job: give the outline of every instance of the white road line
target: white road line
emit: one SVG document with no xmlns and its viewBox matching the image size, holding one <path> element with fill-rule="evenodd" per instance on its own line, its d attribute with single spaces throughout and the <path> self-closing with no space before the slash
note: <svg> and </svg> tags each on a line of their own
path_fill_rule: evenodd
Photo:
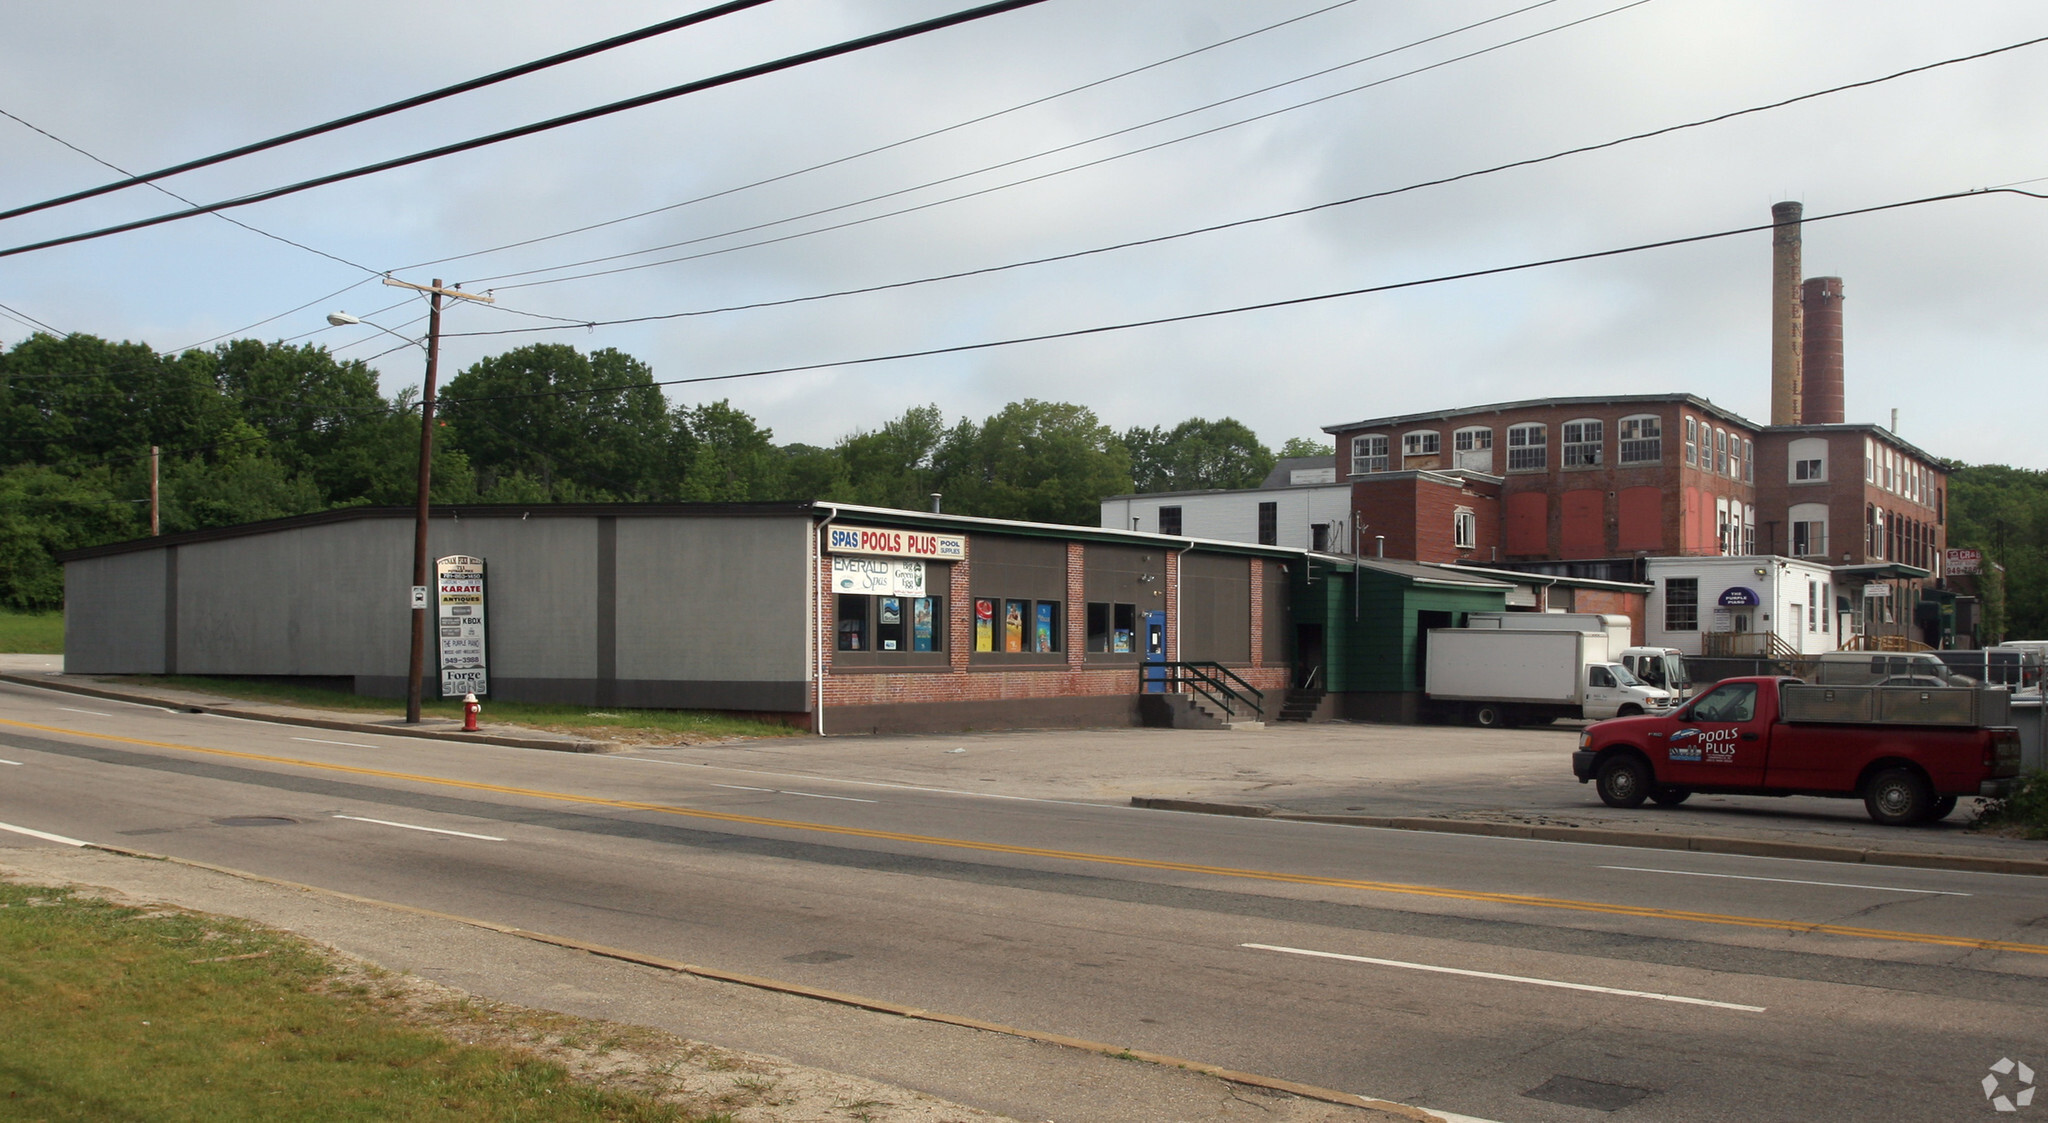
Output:
<svg viewBox="0 0 2048 1123">
<path fill-rule="evenodd" d="M 355 747 L 373 748 L 377 746 L 361 743 L 336 741 L 294 736 L 291 740 L 311 743 Z"/>
<path fill-rule="evenodd" d="M 726 784 L 714 784 L 710 786 L 733 790 L 738 790 L 835 800 L 869 803 L 878 803 L 876 800 L 776 789 Z"/>
<path fill-rule="evenodd" d="M 506 838 L 458 831 L 341 814 L 334 814 L 333 818 L 357 821 L 406 829 L 488 841 L 506 841 Z"/>
<path fill-rule="evenodd" d="M 1973 896 L 1965 892 L 1931 890 L 1822 881 L 1763 877 L 1759 876 L 1635 867 L 1603 865 L 1597 868 L 1610 870 L 1747 880 L 1811 886 L 1834 887 L 1905 893 L 1936 895 Z"/>
<path fill-rule="evenodd" d="M 7 760 L 0 760 L 0 765 L 22 766 L 22 762 Z"/>
<path fill-rule="evenodd" d="M 1051 804 L 1114 811 L 1147 810 L 1131 808 L 1128 803 L 1119 804 L 1091 803 L 1082 801 L 1022 796 L 886 782 L 831 778 L 827 782 L 847 785 L 936 794 L 968 796 L 975 798 Z M 675 767 L 698 768 L 743 774 L 816 780 L 825 778 L 810 775 L 782 773 L 695 761 L 675 761 L 624 754 L 609 754 L 604 760 L 650 763 Z M 747 788 L 732 785 L 713 785 L 741 790 L 772 791 L 777 789 Z M 1316 826 L 1325 824 L 1304 824 Z"/>
<path fill-rule="evenodd" d="M 739 790 L 768 793 L 773 794 L 775 789 L 766 788 L 724 784 L 714 784 L 711 786 L 732 790 Z"/>
<path fill-rule="evenodd" d="M 0 823 L 0 829 L 44 840 L 76 847 L 87 847 L 91 843 L 62 836 L 4 823 Z"/>
<path fill-rule="evenodd" d="M 1253 943 L 1245 943 L 1240 947 L 1304 956 L 1519 983 L 1618 996 L 1639 998 L 1747 1012 L 1765 1012 L 1766 1008 L 1677 995 L 1621 989 L 1560 981 L 1329 952 Z"/>
<path fill-rule="evenodd" d="M 94 716 L 113 717 L 111 714 L 68 707 L 57 707 L 63 711 L 90 715 Z"/>
</svg>

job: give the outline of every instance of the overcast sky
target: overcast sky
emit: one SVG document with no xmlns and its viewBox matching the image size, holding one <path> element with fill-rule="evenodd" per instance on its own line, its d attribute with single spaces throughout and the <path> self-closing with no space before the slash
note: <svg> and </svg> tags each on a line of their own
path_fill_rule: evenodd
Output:
<svg viewBox="0 0 2048 1123">
<path fill-rule="evenodd" d="M 830 362 L 1230 308 L 1767 223 L 1772 202 L 1796 198 L 1814 215 L 1999 184 L 2048 192 L 2048 43 L 1589 155 L 1161 244 L 950 281 L 757 310 L 521 335 L 463 334 L 711 309 L 980 269 L 1244 219 L 1539 156 L 2048 35 L 2048 10 L 2028 0 L 1551 0 L 1053 0 L 1018 12 L 545 134 L 228 212 L 299 249 L 209 216 L 0 260 L 0 305 L 54 328 L 178 349 L 227 335 L 306 340 L 366 359 L 399 342 L 368 327 L 326 328 L 338 308 L 406 334 L 424 332 L 424 306 L 373 274 L 494 291 L 499 305 L 451 308 L 444 322 L 443 378 L 484 356 L 539 340 L 624 349 L 670 380 Z M 1082 403 L 1116 428 L 1235 416 L 1272 444 L 1366 417 L 1547 396 L 1691 391 L 1760 423 L 1769 421 L 1769 232 L 1582 263 L 1068 339 L 670 389 L 676 402 L 729 398 L 786 441 L 826 444 L 924 403 L 976 419 L 1025 396 Z M 706 4 L 508 0 L 479 4 L 68 1 L 11 5 L 0 47 L 0 108 L 127 171 L 151 170 L 667 19 Z M 2048 350 L 2048 201 L 1994 194 L 1806 225 L 1804 273 L 1845 278 L 1847 420 L 1887 423 L 1935 456 L 2048 470 L 2040 423 Z M 778 0 L 761 8 L 287 149 L 165 181 L 194 202 L 214 201 L 592 106 L 969 6 L 968 0 Z M 111 179 L 104 166 L 0 117 L 0 206 L 30 202 Z M 1040 99 L 1302 15 L 1298 22 L 930 139 L 587 233 L 443 261 L 724 191 Z M 0 223 L 0 249 L 178 208 L 147 188 Z M 421 352 L 408 347 L 373 359 L 387 393 L 420 380 Z M 1389 51 L 1385 56 L 1158 124 L 1145 123 Z M 0 342 L 12 345 L 31 329 L 0 311 Z M 570 264 L 687 241 L 688 246 L 576 268 Z M 937 205 L 832 231 L 804 232 L 926 203 Z M 689 254 L 696 259 L 534 285 Z"/>
</svg>

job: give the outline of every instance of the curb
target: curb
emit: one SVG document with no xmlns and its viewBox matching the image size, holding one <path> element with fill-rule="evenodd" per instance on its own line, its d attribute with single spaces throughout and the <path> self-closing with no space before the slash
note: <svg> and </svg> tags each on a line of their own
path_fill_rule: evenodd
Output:
<svg viewBox="0 0 2048 1123">
<path fill-rule="evenodd" d="M 1428 818 L 1293 813 L 1260 806 L 1153 797 L 1131 797 L 1132 807 L 1167 811 L 1441 833 L 1847 863 L 2048 877 L 2048 859 L 2010 858 L 1888 850 L 1714 836 L 1677 835 L 1601 828 L 1544 826 Z"/>
<path fill-rule="evenodd" d="M 196 714 L 205 714 L 346 732 L 397 736 L 548 751 L 595 754 L 624 751 L 616 742 L 569 740 L 487 733 L 465 733 L 458 730 L 417 729 L 242 708 L 239 704 L 213 705 L 171 700 L 159 696 L 93 687 L 73 682 L 0 672 L 2 682 Z"/>
<path fill-rule="evenodd" d="M 85 848 L 135 859 L 165 862 L 380 908 L 457 923 L 513 937 L 703 979 L 810 999 L 913 1020 L 954 1026 L 1122 1059 L 1197 1072 L 1228 1083 L 1267 1089 L 1332 1104 L 1377 1110 L 1419 1123 L 1446 1123 L 1441 1115 L 1414 1106 L 1263 1075 L 1233 1070 L 1199 1061 L 1041 1031 L 1037 1031 L 795 983 L 702 967 L 648 954 L 522 928 L 491 921 L 368 897 L 204 862 L 106 844 L 86 843 Z"/>
</svg>

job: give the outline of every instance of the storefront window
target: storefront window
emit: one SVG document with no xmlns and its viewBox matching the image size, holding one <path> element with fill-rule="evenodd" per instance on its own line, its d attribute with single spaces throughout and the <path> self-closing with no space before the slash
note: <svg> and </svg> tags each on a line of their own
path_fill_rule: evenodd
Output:
<svg viewBox="0 0 2048 1123">
<path fill-rule="evenodd" d="M 1136 650 L 1136 624 L 1137 618 L 1135 605 L 1091 602 L 1086 605 L 1086 651 L 1093 653 L 1129 654 Z"/>
<path fill-rule="evenodd" d="M 1056 601 L 1015 598 L 985 597 L 975 599 L 975 651 L 995 653 L 1058 653 L 1062 648 L 1062 604 Z"/>
<path fill-rule="evenodd" d="M 837 598 L 837 649 L 843 651 L 864 651 L 869 649 L 869 603 L 873 597 L 840 594 Z"/>
<path fill-rule="evenodd" d="M 852 595 L 837 595 L 837 650 L 852 652 L 934 652 L 944 650 L 944 621 L 943 598 Z"/>
</svg>

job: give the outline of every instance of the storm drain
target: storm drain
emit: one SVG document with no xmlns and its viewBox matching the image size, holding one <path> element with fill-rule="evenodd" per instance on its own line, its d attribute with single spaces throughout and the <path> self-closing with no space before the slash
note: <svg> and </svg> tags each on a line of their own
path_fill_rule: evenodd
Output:
<svg viewBox="0 0 2048 1123">
<path fill-rule="evenodd" d="M 1526 1097 L 1564 1105 L 1611 1112 L 1634 1104 L 1652 1094 L 1652 1090 L 1632 1086 L 1589 1080 L 1563 1075 L 1555 1075 L 1540 1086 L 1522 1093 Z"/>
<path fill-rule="evenodd" d="M 297 824 L 298 820 L 281 816 L 234 816 L 212 820 L 217 825 L 236 827 L 255 827 L 289 825 Z"/>
</svg>

